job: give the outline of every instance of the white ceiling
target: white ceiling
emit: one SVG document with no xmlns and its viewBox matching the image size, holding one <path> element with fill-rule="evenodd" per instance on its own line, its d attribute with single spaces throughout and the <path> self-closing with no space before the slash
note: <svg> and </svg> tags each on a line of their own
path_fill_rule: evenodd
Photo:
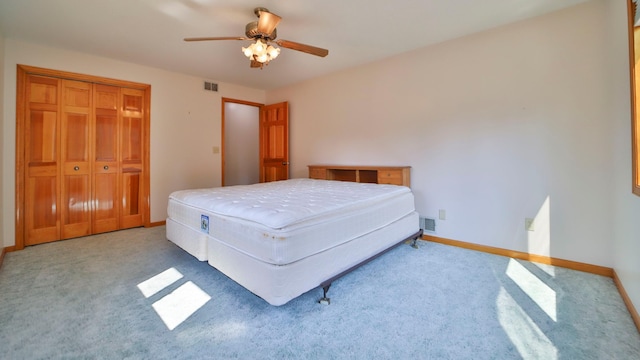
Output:
<svg viewBox="0 0 640 360">
<path fill-rule="evenodd" d="M 92 54 L 198 76 L 209 80 L 232 83 L 260 89 L 272 89 L 391 56 L 494 27 L 555 11 L 587 0 L 330 0 L 319 1 L 299 0 L 278 1 L 272 0 L 0 0 L 0 31 L 4 37 Z M 329 55 L 323 58 L 283 48 L 280 56 L 263 69 L 252 69 L 240 49 L 247 41 L 183 42 L 184 37 L 219 36 L 244 36 L 245 24 L 258 19 L 252 11 L 257 6 L 265 7 L 283 18 L 278 27 L 278 38 L 329 49 Z"/>
</svg>

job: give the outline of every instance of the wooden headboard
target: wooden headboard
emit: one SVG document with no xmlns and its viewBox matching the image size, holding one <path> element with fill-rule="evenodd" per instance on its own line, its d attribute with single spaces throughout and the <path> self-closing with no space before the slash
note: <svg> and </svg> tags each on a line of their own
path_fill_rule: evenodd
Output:
<svg viewBox="0 0 640 360">
<path fill-rule="evenodd" d="M 333 165 L 309 165 L 309 178 L 315 179 L 334 180 L 368 183 L 390 184 L 399 185 L 410 187 L 410 166 L 355 166 Z"/>
</svg>

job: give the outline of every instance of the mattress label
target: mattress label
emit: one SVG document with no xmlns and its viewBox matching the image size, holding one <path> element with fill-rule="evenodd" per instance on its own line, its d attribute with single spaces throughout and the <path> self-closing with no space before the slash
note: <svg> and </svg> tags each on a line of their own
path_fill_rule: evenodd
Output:
<svg viewBox="0 0 640 360">
<path fill-rule="evenodd" d="M 204 233 L 209 233 L 209 218 L 208 216 L 203 214 L 202 216 L 201 214 L 201 231 L 206 232 Z"/>
</svg>

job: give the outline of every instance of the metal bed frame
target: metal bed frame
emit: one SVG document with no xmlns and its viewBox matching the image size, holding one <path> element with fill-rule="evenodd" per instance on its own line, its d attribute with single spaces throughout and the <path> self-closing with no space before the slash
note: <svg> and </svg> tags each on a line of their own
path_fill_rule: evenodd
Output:
<svg viewBox="0 0 640 360">
<path fill-rule="evenodd" d="M 411 247 L 418 249 L 417 240 L 421 238 L 423 234 L 423 229 L 420 229 L 419 231 L 400 241 L 386 249 L 364 260 L 359 263 L 354 265 L 346 270 L 324 281 L 319 285 L 323 290 L 323 296 L 318 302 L 326 305 L 330 304 L 330 298 L 327 297 L 327 293 L 333 282 L 338 279 L 356 269 L 362 266 L 379 257 L 402 244 L 406 242 L 411 241 Z"/>
</svg>

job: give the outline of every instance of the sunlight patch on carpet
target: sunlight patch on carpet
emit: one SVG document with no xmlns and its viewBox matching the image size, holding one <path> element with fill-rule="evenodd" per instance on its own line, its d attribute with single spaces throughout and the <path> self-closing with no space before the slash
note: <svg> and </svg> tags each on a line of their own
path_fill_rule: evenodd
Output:
<svg viewBox="0 0 640 360">
<path fill-rule="evenodd" d="M 547 274 L 552 277 L 555 277 L 555 270 L 556 272 L 555 266 L 551 265 L 534 262 L 532 262 L 530 263 L 546 273 Z"/>
<path fill-rule="evenodd" d="M 170 285 L 184 277 L 179 271 L 172 267 L 168 269 L 163 272 L 156 275 L 149 279 L 144 281 L 137 285 L 137 286 L 146 298 L 148 298 L 159 292 Z"/>
<path fill-rule="evenodd" d="M 507 267 L 506 274 L 553 320 L 557 322 L 557 307 L 556 292 L 517 261 L 511 258 Z"/>
<path fill-rule="evenodd" d="M 169 330 L 172 330 L 182 323 L 203 306 L 212 298 L 190 280 L 172 292 L 156 302 L 152 305 L 154 309 L 161 318 Z"/>
<path fill-rule="evenodd" d="M 505 289 L 501 287 L 496 302 L 498 313 L 498 319 L 503 329 L 522 357 L 524 359 L 537 359 L 558 360 L 558 351 L 550 339 L 546 337 L 544 333 L 524 310 L 520 307 L 516 301 Z"/>
</svg>

